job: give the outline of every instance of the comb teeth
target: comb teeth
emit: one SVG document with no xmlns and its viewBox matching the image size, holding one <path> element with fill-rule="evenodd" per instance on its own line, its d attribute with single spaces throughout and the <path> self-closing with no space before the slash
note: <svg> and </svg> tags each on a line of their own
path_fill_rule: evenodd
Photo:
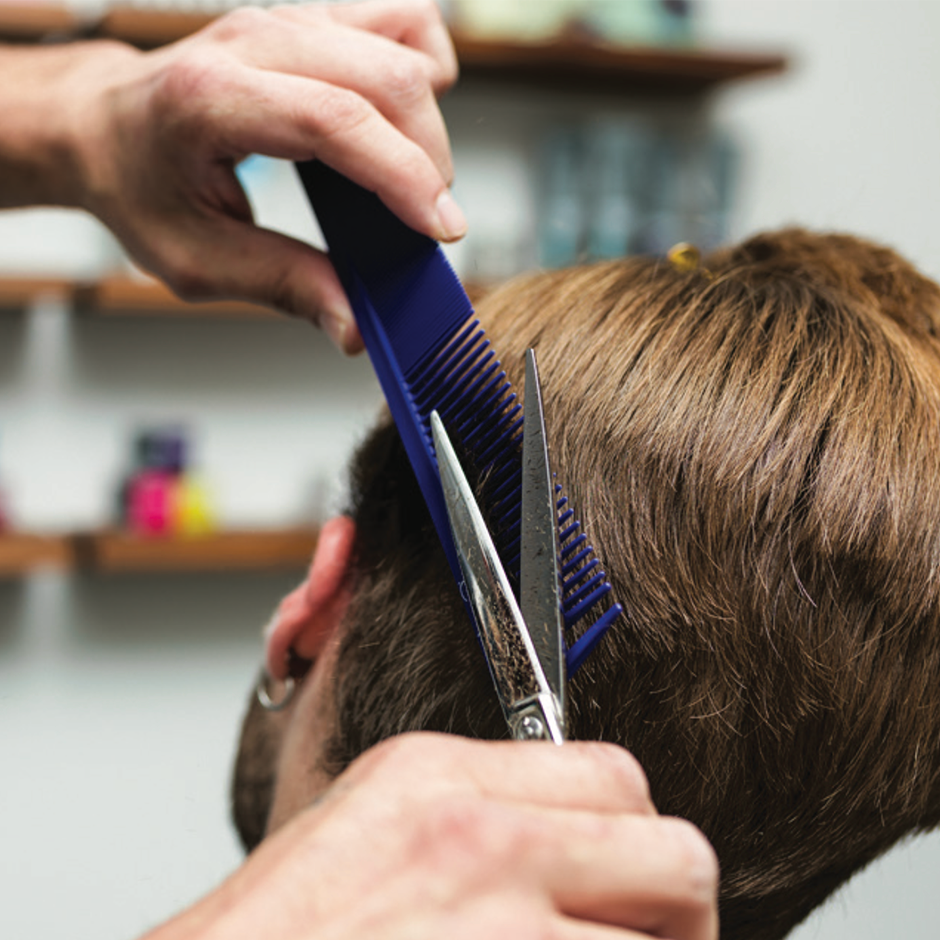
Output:
<svg viewBox="0 0 940 940">
<path fill-rule="evenodd" d="M 429 362 L 420 378 L 425 393 L 413 400 L 425 432 L 430 436 L 430 411 L 437 409 L 445 424 L 456 429 L 455 435 L 483 481 L 483 499 L 492 512 L 491 521 L 495 521 L 494 542 L 515 590 L 518 590 L 518 571 L 519 513 L 521 509 L 521 408 L 501 366 L 477 321 L 460 332 L 461 342 L 449 345 L 442 354 Z"/>
<path fill-rule="evenodd" d="M 571 642 L 577 624 L 592 610 L 610 596 L 612 588 L 578 520 L 573 520 L 575 515 L 561 485 L 556 483 L 555 489 L 559 536 L 562 606 L 568 648 L 565 656 L 569 675 L 574 674 L 622 611 L 622 606 L 615 602 L 592 624 Z"/>
<path fill-rule="evenodd" d="M 480 501 L 488 507 L 495 545 L 512 585 L 518 596 L 521 510 L 521 473 L 522 409 L 460 283 L 436 243 L 405 226 L 376 197 L 316 160 L 296 165 L 353 309 L 368 351 L 457 583 L 461 576 L 442 493 L 430 428 L 430 412 L 436 408 L 455 442 L 459 441 L 481 482 Z M 563 606 L 567 634 L 575 636 L 577 624 L 610 594 L 610 586 L 564 495 L 557 499 Z M 569 646 L 566 656 L 568 671 L 572 675 L 620 612 L 620 604 L 613 604 Z"/>
<path fill-rule="evenodd" d="M 476 320 L 461 332 L 456 344 L 451 344 L 423 368 L 416 382 L 405 376 L 417 416 L 430 440 L 430 412 L 436 409 L 447 426 L 457 429 L 456 437 L 466 449 L 479 472 L 506 472 L 521 439 L 510 417 L 517 409 L 506 410 L 515 399 L 500 363 Z M 423 391 L 417 394 L 413 390 L 419 383 Z"/>
<path fill-rule="evenodd" d="M 478 321 L 473 320 L 440 353 L 421 365 L 414 380 L 408 380 L 410 396 L 425 434 L 430 439 L 430 411 L 437 409 L 445 424 L 457 429 L 454 437 L 461 442 L 483 481 L 482 501 L 490 507 L 494 541 L 514 591 L 518 594 L 521 538 L 521 473 L 522 409 Z M 560 484 L 555 485 L 562 602 L 567 648 L 566 663 L 569 675 L 573 675 L 623 610 L 619 603 L 611 604 L 591 626 L 578 632 L 579 623 L 608 598 L 612 588 Z"/>
</svg>

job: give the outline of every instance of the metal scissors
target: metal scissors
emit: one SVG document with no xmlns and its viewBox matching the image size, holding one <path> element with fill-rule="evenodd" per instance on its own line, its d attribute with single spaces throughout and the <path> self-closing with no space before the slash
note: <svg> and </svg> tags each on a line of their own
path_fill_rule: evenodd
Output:
<svg viewBox="0 0 940 940">
<path fill-rule="evenodd" d="M 558 568 L 557 512 L 549 463 L 542 402 L 534 350 L 526 352 L 524 428 L 522 460 L 522 505 L 520 587 L 518 603 L 485 521 L 437 411 L 431 413 L 431 427 L 444 496 L 464 584 L 460 587 L 474 614 L 484 650 L 511 735 L 518 740 L 546 739 L 561 745 L 565 738 L 566 714 L 565 684 L 566 676 Z"/>
</svg>

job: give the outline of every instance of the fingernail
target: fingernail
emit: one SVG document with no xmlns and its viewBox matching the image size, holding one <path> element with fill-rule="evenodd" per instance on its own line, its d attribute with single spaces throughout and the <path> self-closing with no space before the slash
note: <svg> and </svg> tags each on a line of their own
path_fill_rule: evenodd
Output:
<svg viewBox="0 0 940 940">
<path fill-rule="evenodd" d="M 452 196 L 449 190 L 445 190 L 439 197 L 436 204 L 436 208 L 442 240 L 454 240 L 460 238 L 466 233 L 468 225 L 464 214 Z"/>
<path fill-rule="evenodd" d="M 350 315 L 334 311 L 327 311 L 321 316 L 320 325 L 340 351 L 346 352 L 347 335 L 354 322 Z"/>
</svg>

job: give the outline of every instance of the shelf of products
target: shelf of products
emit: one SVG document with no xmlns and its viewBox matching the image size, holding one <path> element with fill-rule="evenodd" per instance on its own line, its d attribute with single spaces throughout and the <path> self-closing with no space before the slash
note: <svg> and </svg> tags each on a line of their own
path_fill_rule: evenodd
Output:
<svg viewBox="0 0 940 940">
<path fill-rule="evenodd" d="M 66 537 L 15 531 L 0 532 L 0 577 L 15 577 L 25 575 L 40 568 L 52 568 L 63 569 L 71 566 L 73 558 L 71 541 Z"/>
<path fill-rule="evenodd" d="M 757 54 L 698 49 L 621 46 L 581 37 L 565 37 L 537 43 L 482 39 L 456 32 L 453 37 L 463 76 L 529 85 L 605 93 L 639 92 L 700 93 L 720 84 L 749 77 L 780 73 L 786 68 L 786 57 L 775 53 Z M 0 39 L 36 41 L 52 33 L 101 36 L 120 39 L 143 48 L 152 48 L 182 38 L 201 28 L 214 19 L 214 14 L 115 7 L 91 24 L 80 20 L 64 6 L 44 3 L 0 3 Z"/>
<path fill-rule="evenodd" d="M 232 530 L 188 538 L 148 537 L 117 530 L 106 530 L 74 536 L 75 564 L 82 570 L 106 574 L 133 572 L 255 571 L 281 569 L 304 569 L 309 565 L 317 540 L 317 530 L 310 528 L 287 528 L 274 530 Z"/>
</svg>

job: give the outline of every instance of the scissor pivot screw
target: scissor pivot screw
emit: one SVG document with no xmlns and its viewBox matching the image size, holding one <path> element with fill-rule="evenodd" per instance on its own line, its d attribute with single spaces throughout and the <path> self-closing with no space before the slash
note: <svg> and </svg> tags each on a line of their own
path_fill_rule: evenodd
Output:
<svg viewBox="0 0 940 940">
<path fill-rule="evenodd" d="M 534 715 L 526 715 L 521 721 L 519 725 L 520 737 L 527 739 L 544 739 L 546 736 L 546 729 L 542 720 L 538 717 Z"/>
</svg>

